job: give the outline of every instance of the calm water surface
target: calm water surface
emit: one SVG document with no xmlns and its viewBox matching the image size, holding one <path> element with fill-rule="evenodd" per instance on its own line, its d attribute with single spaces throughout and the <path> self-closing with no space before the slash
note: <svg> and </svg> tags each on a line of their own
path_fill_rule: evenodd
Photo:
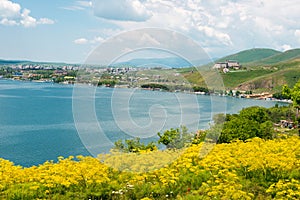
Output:
<svg viewBox="0 0 300 200">
<path fill-rule="evenodd" d="M 73 86 L 48 83 L 23 82 L 7 80 L 0 80 L 0 157 L 10 160 L 17 164 L 28 166 L 40 164 L 48 160 L 55 160 L 59 156 L 80 155 L 89 155 L 89 153 L 82 143 L 75 127 L 72 110 L 72 102 Z M 226 113 L 236 113 L 244 107 L 256 105 L 267 107 L 275 106 L 275 102 L 243 99 L 213 96 L 196 96 L 188 94 L 184 94 L 125 89 L 97 88 L 95 98 L 95 105 L 96 115 L 100 125 L 108 138 L 113 142 L 119 139 L 124 139 L 130 137 L 124 128 L 119 126 L 120 115 L 125 112 L 113 111 L 112 94 L 117 91 L 124 96 L 129 98 L 124 98 L 120 95 L 115 104 L 117 108 L 127 109 L 130 115 L 131 123 L 137 124 L 141 126 L 147 126 L 151 120 L 149 116 L 149 110 L 158 105 L 164 111 L 164 126 L 160 127 L 162 131 L 172 127 L 178 127 L 179 124 L 184 124 L 188 126 L 190 130 L 203 129 L 208 127 L 213 114 L 224 111 L 224 103 L 226 104 Z M 154 111 L 154 119 L 161 117 L 160 112 L 158 112 L 156 117 Z M 144 140 L 155 140 L 156 132 L 152 137 Z M 189 100 L 196 98 L 197 106 Z M 183 110 L 186 117 L 182 117 Z M 102 151 L 108 151 L 107 148 Z"/>
</svg>

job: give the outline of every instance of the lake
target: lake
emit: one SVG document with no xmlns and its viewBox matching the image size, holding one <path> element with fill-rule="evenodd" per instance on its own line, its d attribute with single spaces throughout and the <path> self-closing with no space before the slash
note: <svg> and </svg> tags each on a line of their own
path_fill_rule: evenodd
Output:
<svg viewBox="0 0 300 200">
<path fill-rule="evenodd" d="M 64 85 L 49 83 L 25 82 L 1 79 L 0 84 L 0 157 L 14 162 L 19 165 L 26 166 L 37 165 L 49 160 L 56 160 L 58 156 L 83 155 L 91 155 L 97 147 L 97 152 L 108 152 L 116 140 L 134 137 L 140 137 L 145 142 L 157 140 L 157 132 L 161 132 L 172 127 L 176 129 L 180 125 L 186 125 L 190 131 L 208 128 L 214 114 L 222 112 L 235 113 L 243 108 L 256 105 L 267 107 L 275 106 L 276 102 L 270 101 L 213 96 L 198 95 L 129 89 L 95 88 L 83 86 L 79 91 L 71 85 Z M 96 141 L 92 136 L 87 140 L 87 133 L 98 134 Z M 92 90 L 93 99 L 87 96 L 88 90 Z M 101 135 L 96 131 L 101 130 Z M 90 121 L 96 120 L 94 124 Z M 79 93 L 83 91 L 87 93 Z"/>
</svg>

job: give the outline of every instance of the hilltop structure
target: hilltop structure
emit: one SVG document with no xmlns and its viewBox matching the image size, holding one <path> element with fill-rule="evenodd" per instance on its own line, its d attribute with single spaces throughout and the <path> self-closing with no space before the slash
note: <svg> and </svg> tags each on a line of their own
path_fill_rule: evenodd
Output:
<svg viewBox="0 0 300 200">
<path fill-rule="evenodd" d="M 238 61 L 234 60 L 227 60 L 224 62 L 219 62 L 215 63 L 215 66 L 214 64 L 213 69 L 240 69 L 241 67 L 241 66 Z"/>
</svg>

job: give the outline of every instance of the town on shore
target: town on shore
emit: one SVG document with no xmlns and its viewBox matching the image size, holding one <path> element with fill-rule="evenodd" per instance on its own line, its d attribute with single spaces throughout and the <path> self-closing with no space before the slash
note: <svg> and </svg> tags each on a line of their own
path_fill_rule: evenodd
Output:
<svg viewBox="0 0 300 200">
<path fill-rule="evenodd" d="M 199 95 L 212 95 L 229 96 L 243 98 L 248 98 L 268 100 L 280 100 L 273 97 L 273 94 L 268 92 L 254 93 L 251 91 L 245 91 L 233 89 L 229 89 L 224 91 L 212 91 L 207 88 L 188 83 L 177 69 L 164 69 L 160 67 L 145 67 L 123 66 L 95 67 L 63 64 L 59 65 L 43 64 L 7 64 L 5 65 L 0 65 L 0 78 L 24 81 L 45 82 L 50 82 L 64 84 L 84 83 L 96 86 L 128 88 L 140 88 L 148 90 L 193 93 Z M 230 69 L 237 70 L 241 69 L 241 65 L 236 61 L 217 62 L 213 67 L 213 69 L 217 69 L 222 73 L 228 73 Z M 81 80 L 78 78 L 78 74 L 84 74 L 89 76 L 89 80 Z M 281 101 L 291 102 L 289 100 L 281 99 Z"/>
</svg>

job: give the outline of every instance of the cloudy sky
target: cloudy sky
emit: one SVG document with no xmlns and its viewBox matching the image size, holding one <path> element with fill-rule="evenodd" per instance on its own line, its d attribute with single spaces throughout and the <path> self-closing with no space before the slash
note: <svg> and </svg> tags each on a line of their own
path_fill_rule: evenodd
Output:
<svg viewBox="0 0 300 200">
<path fill-rule="evenodd" d="M 275 1 L 271 0 L 138 0 L 94 0 L 90 1 L 62 0 L 41 1 L 31 0 L 0 0 L 0 59 L 23 59 L 37 61 L 51 61 L 77 63 L 83 63 L 91 51 L 109 38 L 124 32 L 141 28 L 162 28 L 176 31 L 194 40 L 213 58 L 220 57 L 243 50 L 251 48 L 273 48 L 281 51 L 300 47 L 300 0 Z"/>
</svg>

